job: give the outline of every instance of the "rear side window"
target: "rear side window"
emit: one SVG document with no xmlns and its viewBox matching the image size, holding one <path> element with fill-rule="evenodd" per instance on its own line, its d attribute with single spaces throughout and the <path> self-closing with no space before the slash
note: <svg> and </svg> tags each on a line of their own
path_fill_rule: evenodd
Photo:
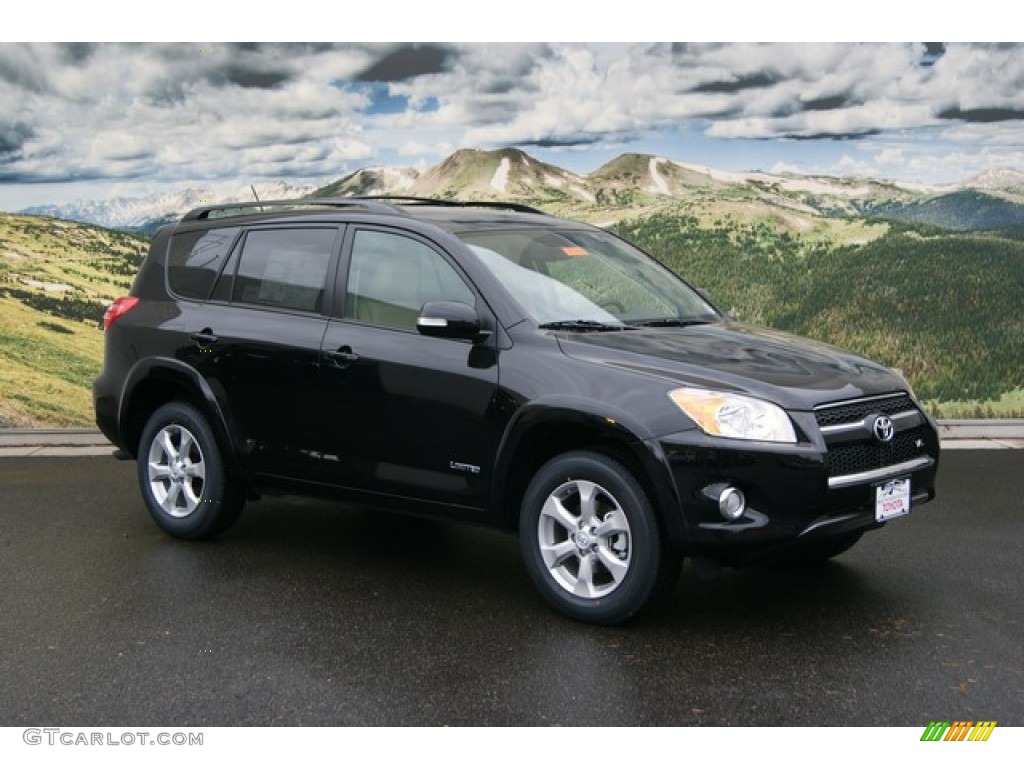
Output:
<svg viewBox="0 0 1024 768">
<path fill-rule="evenodd" d="M 328 268 L 336 237 L 336 230 L 323 228 L 315 229 L 290 228 L 278 230 L 252 230 L 246 236 L 234 281 L 232 301 L 309 312 L 319 312 L 322 306 Z"/>
<path fill-rule="evenodd" d="M 168 281 L 171 292 L 184 298 L 203 300 L 207 298 L 227 255 L 239 232 L 239 228 L 227 228 L 179 234 L 172 239 L 167 264 Z"/>
</svg>

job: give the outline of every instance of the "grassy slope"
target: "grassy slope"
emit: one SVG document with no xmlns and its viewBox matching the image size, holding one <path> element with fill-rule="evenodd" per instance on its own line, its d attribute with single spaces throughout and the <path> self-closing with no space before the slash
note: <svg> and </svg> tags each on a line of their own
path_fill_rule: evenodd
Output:
<svg viewBox="0 0 1024 768">
<path fill-rule="evenodd" d="M 0 426 L 80 426 L 92 423 L 89 387 L 99 369 L 104 338 L 96 323 L 106 303 L 127 291 L 140 259 L 148 246 L 146 240 L 102 229 L 50 219 L 0 214 L 0 411 Z"/>
<path fill-rule="evenodd" d="M 14 299 L 3 297 L 0 301 L 0 354 L 4 360 L 0 368 L 0 421 L 12 426 L 29 426 L 41 424 L 60 426 L 77 426 L 92 423 L 91 402 L 88 396 L 89 387 L 98 370 L 102 356 L 103 334 L 95 325 L 84 322 L 50 318 Z"/>
</svg>

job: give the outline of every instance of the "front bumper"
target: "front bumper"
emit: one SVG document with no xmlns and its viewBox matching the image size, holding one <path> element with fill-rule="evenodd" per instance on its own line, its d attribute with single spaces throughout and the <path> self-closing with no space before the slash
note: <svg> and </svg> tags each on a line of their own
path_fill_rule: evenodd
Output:
<svg viewBox="0 0 1024 768">
<path fill-rule="evenodd" d="M 891 479 L 910 478 L 912 511 L 934 497 L 939 454 L 937 433 L 928 423 L 917 455 L 866 471 L 839 473 L 824 438 L 807 423 L 808 441 L 794 445 L 749 442 L 711 437 L 695 431 L 663 437 L 648 447 L 660 457 L 671 483 L 671 493 L 662 497 L 674 499 L 674 507 L 664 514 L 679 516 L 666 525 L 674 544 L 685 554 L 712 556 L 726 562 L 740 562 L 861 531 L 883 526 L 875 518 L 875 487 Z M 718 494 L 723 486 L 737 487 L 746 497 L 747 509 L 739 520 L 726 520 L 719 510 Z"/>
</svg>

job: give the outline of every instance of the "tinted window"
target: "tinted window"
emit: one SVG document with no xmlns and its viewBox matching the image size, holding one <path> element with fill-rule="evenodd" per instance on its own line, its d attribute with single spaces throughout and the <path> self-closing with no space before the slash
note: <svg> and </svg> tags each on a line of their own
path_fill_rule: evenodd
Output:
<svg viewBox="0 0 1024 768">
<path fill-rule="evenodd" d="M 430 301 L 445 300 L 459 301 L 474 306 L 474 295 L 454 269 L 439 253 L 419 241 L 400 235 L 364 230 L 356 233 L 353 245 L 348 282 L 346 317 L 379 325 L 413 330 L 422 304 Z"/>
<path fill-rule="evenodd" d="M 206 299 L 221 267 L 239 231 L 237 228 L 230 228 L 187 233 L 176 235 L 172 241 L 167 264 L 169 286 L 173 293 L 182 297 L 202 300 Z"/>
<path fill-rule="evenodd" d="M 336 234 L 334 229 L 283 229 L 251 231 L 247 234 L 236 273 L 232 296 L 232 301 L 304 311 L 316 312 L 321 309 L 327 273 Z"/>
</svg>

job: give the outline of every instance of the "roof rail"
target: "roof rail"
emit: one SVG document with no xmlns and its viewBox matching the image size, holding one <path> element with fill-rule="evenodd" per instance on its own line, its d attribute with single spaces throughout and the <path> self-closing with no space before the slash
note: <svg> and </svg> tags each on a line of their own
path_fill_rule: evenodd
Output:
<svg viewBox="0 0 1024 768">
<path fill-rule="evenodd" d="M 505 210 L 543 215 L 549 215 L 547 212 L 527 205 L 509 202 L 493 201 L 466 201 L 426 198 L 413 196 L 390 195 L 383 195 L 379 196 L 365 196 L 346 198 L 352 200 L 380 201 L 397 205 L 407 204 L 416 205 L 432 205 L 442 207 L 471 207 Z"/>
<path fill-rule="evenodd" d="M 238 216 L 250 211 L 261 211 L 269 207 L 286 208 L 297 208 L 322 206 L 327 207 L 360 207 L 371 212 L 382 213 L 396 213 L 395 208 L 382 202 L 377 202 L 372 198 L 315 198 L 304 199 L 261 201 L 242 202 L 203 206 L 189 211 L 182 217 L 181 222 L 189 221 L 206 220 L 211 218 L 211 214 L 226 211 L 239 211 Z"/>
</svg>

